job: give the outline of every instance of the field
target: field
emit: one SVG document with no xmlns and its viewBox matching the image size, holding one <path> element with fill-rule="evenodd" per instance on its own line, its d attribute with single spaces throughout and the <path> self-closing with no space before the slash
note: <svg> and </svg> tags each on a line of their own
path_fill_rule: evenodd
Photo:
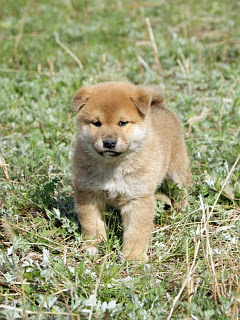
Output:
<svg viewBox="0 0 240 320">
<path fill-rule="evenodd" d="M 201 1 L 167 0 L 136 1 L 84 0 L 39 0 L 1 1 L 0 20 L 0 131 L 1 135 L 0 176 L 0 319 L 49 319 L 53 320 L 70 319 L 210 319 L 233 320 L 240 319 L 240 67 L 240 30 L 239 26 L 240 2 L 232 0 Z M 71 169 L 72 148 L 75 131 L 75 121 L 71 109 L 72 96 L 80 86 L 109 80 L 132 82 L 136 84 L 157 85 L 164 93 L 170 109 L 177 112 L 182 121 L 191 162 L 193 181 L 189 193 L 189 206 L 179 213 L 161 201 L 156 201 L 156 218 L 149 251 L 150 259 L 147 265 L 134 265 L 126 262 L 121 256 L 122 232 L 120 214 L 114 210 L 106 213 L 109 241 L 100 245 L 100 255 L 92 257 L 80 249 L 84 242 L 74 210 Z M 176 187 L 172 186 L 171 191 L 174 197 Z"/>
</svg>

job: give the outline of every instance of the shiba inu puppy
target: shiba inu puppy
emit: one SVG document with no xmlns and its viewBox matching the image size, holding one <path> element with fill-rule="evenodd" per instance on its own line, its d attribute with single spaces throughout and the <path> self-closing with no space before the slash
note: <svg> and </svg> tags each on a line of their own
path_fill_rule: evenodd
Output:
<svg viewBox="0 0 240 320">
<path fill-rule="evenodd" d="M 120 82 L 107 82 L 81 88 L 73 97 L 73 111 L 78 111 L 76 119 L 77 129 L 73 162 L 73 171 L 75 195 L 75 206 L 82 230 L 87 239 L 91 240 L 87 249 L 92 253 L 97 252 L 96 244 L 102 240 L 106 240 L 106 234 L 104 216 L 104 208 L 106 204 L 114 205 L 120 209 L 122 217 L 124 231 L 123 238 L 123 254 L 129 260 L 146 262 L 148 260 L 147 253 L 149 239 L 154 217 L 154 192 L 164 179 L 170 179 L 182 186 L 188 187 L 191 179 L 189 160 L 185 146 L 182 128 L 179 119 L 173 112 L 169 111 L 161 94 L 156 90 L 150 87 L 142 87 Z"/>
</svg>

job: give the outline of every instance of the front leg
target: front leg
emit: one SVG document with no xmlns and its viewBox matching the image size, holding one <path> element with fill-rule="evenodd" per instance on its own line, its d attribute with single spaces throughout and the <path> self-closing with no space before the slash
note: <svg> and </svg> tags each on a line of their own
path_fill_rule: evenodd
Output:
<svg viewBox="0 0 240 320">
<path fill-rule="evenodd" d="M 146 262 L 148 261 L 147 252 L 151 229 L 153 224 L 154 212 L 154 195 L 149 196 L 134 200 L 121 207 L 121 211 L 123 222 L 124 233 L 123 236 L 123 253 L 125 257 L 129 260 Z"/>
<path fill-rule="evenodd" d="M 104 195 L 100 193 L 99 194 L 88 191 L 82 191 L 76 188 L 75 191 L 75 208 L 79 220 L 81 225 L 81 229 L 85 236 L 87 240 L 89 240 L 86 246 L 83 246 L 92 254 L 97 253 L 96 245 L 102 240 L 106 241 L 107 238 L 105 229 L 104 216 L 103 214 L 104 210 Z"/>
</svg>

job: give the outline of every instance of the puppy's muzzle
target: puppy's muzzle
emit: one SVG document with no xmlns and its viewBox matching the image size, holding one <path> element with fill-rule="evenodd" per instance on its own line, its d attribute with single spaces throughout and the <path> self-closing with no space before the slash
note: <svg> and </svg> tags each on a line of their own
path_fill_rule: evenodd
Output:
<svg viewBox="0 0 240 320">
<path fill-rule="evenodd" d="M 104 140 L 103 143 L 103 147 L 107 149 L 115 149 L 116 145 L 116 140 L 112 140 L 108 139 L 110 140 Z"/>
<path fill-rule="evenodd" d="M 111 158 L 119 156 L 121 153 L 122 152 L 117 152 L 116 149 L 117 141 L 114 139 L 107 139 L 103 140 L 103 147 L 104 151 L 99 153 L 104 157 Z"/>
</svg>

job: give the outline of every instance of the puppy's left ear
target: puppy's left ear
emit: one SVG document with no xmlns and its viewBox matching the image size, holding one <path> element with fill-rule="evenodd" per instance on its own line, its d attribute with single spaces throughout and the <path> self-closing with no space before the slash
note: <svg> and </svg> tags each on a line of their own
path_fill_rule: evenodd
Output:
<svg viewBox="0 0 240 320">
<path fill-rule="evenodd" d="M 144 88 L 150 96 L 151 97 L 151 101 L 150 105 L 153 106 L 157 106 L 161 108 L 166 108 L 166 105 L 165 100 L 163 96 L 159 90 L 157 88 L 153 87 L 146 87 Z"/>
<path fill-rule="evenodd" d="M 87 102 L 91 95 L 91 86 L 85 86 L 76 92 L 73 98 L 72 103 L 72 111 L 75 112 L 80 110 Z"/>
<path fill-rule="evenodd" d="M 166 106 L 164 98 L 160 92 L 160 91 L 152 87 L 141 87 L 137 92 L 136 96 L 133 98 L 131 98 L 132 101 L 143 115 L 146 115 L 147 112 L 149 107 L 153 106 L 157 106 L 161 108 L 166 108 Z"/>
<path fill-rule="evenodd" d="M 140 112 L 141 113 L 144 115 L 146 115 L 151 102 L 151 98 L 147 92 L 143 89 L 139 88 L 133 97 L 130 97 L 131 100 L 135 105 Z"/>
</svg>

